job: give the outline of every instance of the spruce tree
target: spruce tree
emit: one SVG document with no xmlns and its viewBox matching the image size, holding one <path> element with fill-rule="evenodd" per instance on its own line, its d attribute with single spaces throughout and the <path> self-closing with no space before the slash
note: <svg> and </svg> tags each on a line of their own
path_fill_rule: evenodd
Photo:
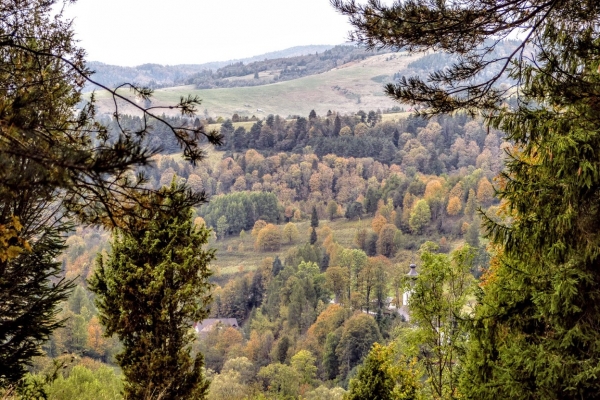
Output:
<svg viewBox="0 0 600 400">
<path fill-rule="evenodd" d="M 596 1 L 498 1 L 472 0 L 461 2 L 417 0 L 386 5 L 376 0 L 363 4 L 350 0 L 331 0 L 337 9 L 349 16 L 356 29 L 354 38 L 368 46 L 443 51 L 457 56 L 457 61 L 449 68 L 430 74 L 428 78 L 412 77 L 387 86 L 386 93 L 401 101 L 424 106 L 419 113 L 432 114 L 463 110 L 473 115 L 483 114 L 490 125 L 504 131 L 508 142 L 512 143 L 506 168 L 498 183 L 498 195 L 504 204 L 505 217 L 502 223 L 489 219 L 483 221 L 496 254 L 482 283 L 471 331 L 468 358 L 464 361 L 463 396 L 476 399 L 568 399 L 597 398 L 600 391 L 600 333 L 597 322 L 600 318 L 600 231 L 598 227 L 600 203 L 600 132 L 598 55 L 600 51 L 600 3 Z M 517 30 L 524 32 L 509 52 L 495 52 L 501 40 Z M 517 85 L 511 91 L 499 85 L 506 72 Z"/>
<path fill-rule="evenodd" d="M 41 344 L 48 340 L 54 329 L 60 326 L 62 322 L 57 317 L 58 312 L 57 305 L 68 298 L 68 294 L 73 287 L 72 282 L 61 278 L 61 263 L 56 261 L 56 257 L 64 250 L 64 236 L 69 226 L 44 227 L 34 230 L 22 229 L 20 220 L 15 218 L 15 222 L 0 226 L 0 272 L 0 387 L 17 382 L 27 371 L 26 367 L 31 364 L 32 357 L 42 355 Z M 38 235 L 34 240 L 30 235 L 34 233 Z M 24 219 L 25 224 L 32 221 Z M 27 233 L 24 239 L 21 233 Z"/>
<path fill-rule="evenodd" d="M 272 266 L 272 274 L 275 278 L 284 268 L 283 264 L 281 261 L 278 255 L 277 255 L 274 260 Z"/>
<path fill-rule="evenodd" d="M 116 231 L 113 237 L 111 255 L 106 258 L 99 255 L 95 272 L 90 281 L 90 289 L 95 293 L 101 323 L 105 326 L 107 335 L 116 334 L 123 344 L 123 350 L 116 357 L 126 379 L 124 398 L 137 399 L 145 398 L 188 399 L 204 398 L 209 384 L 202 374 L 203 358 L 202 353 L 192 357 L 190 348 L 195 336 L 191 328 L 194 322 L 200 321 L 208 315 L 208 306 L 211 302 L 208 263 L 214 259 L 214 251 L 201 249 L 208 241 L 209 231 L 204 227 L 195 227 L 191 221 L 192 211 L 186 201 L 185 189 L 174 184 L 145 199 L 150 207 L 140 211 L 145 217 L 142 222 L 135 221 L 129 229 Z"/>
<path fill-rule="evenodd" d="M 316 230 L 315 228 L 311 228 L 311 232 L 309 241 L 310 245 L 314 245 L 317 241 L 318 239 L 317 235 Z"/>
<path fill-rule="evenodd" d="M 385 347 L 375 343 L 363 363 L 358 369 L 357 374 L 349 381 L 349 392 L 346 399 L 351 400 L 384 400 L 407 399 L 419 400 L 425 398 L 421 392 L 421 386 L 417 372 L 412 369 L 411 362 L 404 359 L 396 360 L 396 355 L 391 344 Z"/>
<path fill-rule="evenodd" d="M 316 208 L 317 207 L 313 206 L 311 216 L 311 226 L 313 229 L 318 227 L 319 225 L 319 220 Z"/>
<path fill-rule="evenodd" d="M 341 120 L 339 116 L 340 115 L 336 115 L 334 122 L 333 132 L 332 133 L 333 137 L 338 137 L 342 128 L 341 125 Z"/>
</svg>

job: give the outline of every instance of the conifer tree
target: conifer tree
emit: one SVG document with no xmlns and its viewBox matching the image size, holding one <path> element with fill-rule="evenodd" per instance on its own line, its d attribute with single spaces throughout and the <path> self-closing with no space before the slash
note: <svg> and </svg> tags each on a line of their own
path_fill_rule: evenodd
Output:
<svg viewBox="0 0 600 400">
<path fill-rule="evenodd" d="M 342 128 L 341 125 L 341 120 L 339 116 L 340 115 L 336 115 L 334 122 L 334 126 L 333 131 L 332 133 L 334 137 L 336 137 L 340 136 L 340 132 Z"/>
<path fill-rule="evenodd" d="M 309 242 L 312 246 L 313 245 L 317 242 L 318 238 L 317 236 L 316 229 L 315 228 L 311 228 L 311 230 Z"/>
<path fill-rule="evenodd" d="M 53 227 L 40 227 L 34 230 L 23 228 L 19 219 L 15 218 L 13 223 L 0 226 L 0 300 L 0 387 L 16 382 L 27 372 L 26 366 L 31 364 L 31 359 L 35 356 L 41 355 L 41 344 L 48 339 L 54 330 L 61 325 L 56 307 L 60 302 L 66 300 L 73 285 L 71 281 L 60 278 L 61 264 L 55 259 L 64 249 L 64 235 L 69 226 L 60 225 Z M 31 223 L 36 217 L 22 219 L 23 223 Z M 4 210 L 11 209 L 5 204 L 0 204 L 0 208 Z M 37 238 L 33 239 L 32 234 L 38 234 Z M 48 284 L 52 279 L 54 284 Z"/>
<path fill-rule="evenodd" d="M 334 7 L 349 16 L 356 29 L 354 38 L 370 47 L 444 51 L 458 57 L 452 67 L 430 74 L 428 78 L 411 77 L 387 86 L 387 93 L 398 100 L 424 106 L 419 113 L 432 114 L 463 110 L 473 115 L 482 113 L 490 125 L 504 131 L 508 142 L 514 143 L 497 194 L 504 203 L 505 219 L 501 224 L 490 218 L 484 224 L 495 248 L 496 256 L 482 286 L 481 300 L 470 334 L 470 352 L 466 361 L 462 389 L 465 398 L 484 399 L 568 399 L 597 398 L 600 391 L 600 331 L 597 326 L 600 315 L 600 234 L 598 212 L 600 208 L 600 102 L 600 78 L 598 71 L 600 44 L 600 3 L 596 1 L 499 1 L 469 0 L 465 2 L 417 0 L 386 5 L 377 0 L 361 4 L 353 0 L 331 0 Z M 499 53 L 494 50 L 500 40 L 517 31 L 523 32 L 511 52 Z M 513 88 L 497 85 L 507 74 L 512 78 Z M 471 211 L 469 201 L 464 214 Z M 508 103 L 507 95 L 516 94 Z"/>
<path fill-rule="evenodd" d="M 180 399 L 204 398 L 209 384 L 202 375 L 203 355 L 198 353 L 194 358 L 190 353 L 195 334 L 191 329 L 194 322 L 200 321 L 208 315 L 207 307 L 211 303 L 208 264 L 214 257 L 214 251 L 201 249 L 208 241 L 209 232 L 204 226 L 194 226 L 191 219 L 192 212 L 187 202 L 184 188 L 175 186 L 174 181 L 170 188 L 164 188 L 146 200 L 151 207 L 140 210 L 146 219 L 140 223 L 132 223 L 130 229 L 116 231 L 112 243 L 112 252 L 108 258 L 98 257 L 96 270 L 90 282 L 90 289 L 95 293 L 101 323 L 105 326 L 107 335 L 116 334 L 123 344 L 123 350 L 116 358 L 126 378 L 124 397 L 134 399 L 149 398 Z"/>
<path fill-rule="evenodd" d="M 313 229 L 318 227 L 319 225 L 319 220 L 316 208 L 317 207 L 313 206 L 311 216 L 311 226 Z"/>
</svg>

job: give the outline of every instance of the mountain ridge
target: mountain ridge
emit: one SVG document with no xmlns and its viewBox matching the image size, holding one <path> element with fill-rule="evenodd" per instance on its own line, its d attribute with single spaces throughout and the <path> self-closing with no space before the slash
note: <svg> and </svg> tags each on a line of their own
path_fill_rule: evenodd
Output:
<svg viewBox="0 0 600 400">
<path fill-rule="evenodd" d="M 130 82 L 155 88 L 174 86 L 181 83 L 180 79 L 208 70 L 213 70 L 237 63 L 250 63 L 259 61 L 294 57 L 327 51 L 335 47 L 337 45 L 306 45 L 292 47 L 245 58 L 220 61 L 214 61 L 198 64 L 182 64 L 166 65 L 155 63 L 146 63 L 131 67 L 105 63 L 98 61 L 88 61 L 88 67 L 94 71 L 93 79 L 108 87 L 115 87 L 126 82 Z M 96 89 L 94 85 L 88 84 L 85 89 L 86 92 Z"/>
</svg>

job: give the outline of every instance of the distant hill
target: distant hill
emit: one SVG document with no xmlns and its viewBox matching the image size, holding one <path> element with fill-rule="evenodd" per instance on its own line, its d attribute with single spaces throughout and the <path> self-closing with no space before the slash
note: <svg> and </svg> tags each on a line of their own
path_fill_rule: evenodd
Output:
<svg viewBox="0 0 600 400">
<path fill-rule="evenodd" d="M 198 95 L 202 102 L 198 115 L 229 118 L 234 114 L 263 118 L 269 114 L 306 116 L 314 108 L 319 115 L 324 115 L 329 110 L 345 113 L 355 112 L 361 109 L 366 110 L 388 109 L 399 105 L 383 94 L 383 85 L 392 81 L 395 74 L 399 71 L 406 71 L 409 63 L 423 57 L 423 54 L 396 53 L 375 55 L 347 63 L 324 72 L 286 81 L 258 86 L 209 89 L 199 89 L 194 85 L 181 86 L 157 89 L 152 100 L 152 106 L 169 105 L 178 102 L 181 96 Z M 105 92 L 97 92 L 99 112 L 113 113 L 115 107 Z M 135 109 L 123 105 L 119 112 L 135 114 Z"/>
<path fill-rule="evenodd" d="M 313 109 L 321 116 L 329 110 L 346 113 L 364 110 L 390 109 L 399 105 L 384 94 L 384 85 L 397 80 L 403 76 L 417 76 L 426 77 L 434 71 L 449 68 L 456 60 L 450 56 L 438 53 L 371 53 L 353 46 L 336 46 L 318 55 L 313 53 L 304 56 L 274 59 L 246 64 L 233 64 L 217 69 L 205 80 L 201 80 L 202 74 L 186 78 L 186 85 L 168 87 L 157 89 L 152 100 L 153 106 L 167 106 L 178 102 L 181 96 L 196 95 L 202 100 L 199 116 L 229 118 L 233 115 L 262 118 L 270 114 L 277 114 L 282 116 L 307 115 Z M 114 105 L 107 99 L 106 93 L 98 92 L 100 112 L 112 113 Z M 515 42 L 505 41 L 491 57 L 501 57 L 515 48 Z M 489 78 L 501 65 L 493 64 L 482 72 L 479 79 Z M 136 113 L 133 108 L 125 106 L 120 111 L 126 113 Z M 496 84 L 515 83 L 505 77 Z M 223 87 L 216 86 L 223 81 Z M 258 80 L 253 76 L 258 72 Z M 264 68 L 257 71 L 251 68 Z M 248 80 L 255 84 L 246 84 Z M 155 70 L 157 76 L 160 70 Z M 230 88 L 227 82 L 232 83 Z"/>
<path fill-rule="evenodd" d="M 290 57 L 266 59 L 249 63 L 239 62 L 230 64 L 216 70 L 205 70 L 195 74 L 181 83 L 194 85 L 199 89 L 257 86 L 278 82 L 296 79 L 303 77 L 322 73 L 355 61 L 361 61 L 372 55 L 385 53 L 388 51 L 369 51 L 361 47 L 346 45 L 334 47 L 323 52 L 318 52 Z"/>
<path fill-rule="evenodd" d="M 96 61 L 88 62 L 88 66 L 95 72 L 93 79 L 98 82 L 109 87 L 115 87 L 126 82 L 131 82 L 155 88 L 172 86 L 184 83 L 194 75 L 207 71 L 216 70 L 229 65 L 243 63 L 245 64 L 268 60 L 303 56 L 309 54 L 321 53 L 336 47 L 332 45 L 309 45 L 307 46 L 298 46 L 278 51 L 266 53 L 248 58 L 197 64 L 164 65 L 156 64 L 144 64 L 133 67 L 126 67 L 107 64 Z M 87 85 L 86 92 L 96 88 L 91 85 Z"/>
</svg>

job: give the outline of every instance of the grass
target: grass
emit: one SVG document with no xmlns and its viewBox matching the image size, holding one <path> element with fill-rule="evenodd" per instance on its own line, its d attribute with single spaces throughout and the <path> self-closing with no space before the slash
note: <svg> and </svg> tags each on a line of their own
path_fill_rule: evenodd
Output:
<svg viewBox="0 0 600 400">
<path fill-rule="evenodd" d="M 255 238 L 248 231 L 243 239 L 237 235 L 220 240 L 211 243 L 211 246 L 217 249 L 217 259 L 212 265 L 213 270 L 217 276 L 222 275 L 229 275 L 241 272 L 254 270 L 259 267 L 262 262 L 265 258 L 278 256 L 283 260 L 288 252 L 295 247 L 308 242 L 310 233 L 309 229 L 310 225 L 310 220 L 302 221 L 296 223 L 300 236 L 294 243 L 284 243 L 279 251 L 271 252 L 258 251 L 254 249 Z M 362 226 L 370 227 L 372 218 L 354 221 L 349 221 L 344 218 L 340 218 L 333 221 L 321 220 L 317 232 L 324 227 L 328 226 L 333 230 L 335 239 L 343 246 L 347 248 L 353 247 L 354 237 L 357 229 Z M 244 248 L 242 252 L 238 249 L 241 242 Z M 320 244 L 326 238 L 318 237 Z M 282 230 L 284 225 L 279 225 Z"/>
<path fill-rule="evenodd" d="M 422 56 L 397 54 L 395 58 L 385 54 L 370 57 L 362 61 L 347 64 L 327 72 L 294 80 L 261 86 L 199 90 L 192 86 L 181 86 L 156 90 L 153 100 L 153 105 L 168 106 L 178 102 L 181 96 L 196 95 L 202 100 L 200 113 L 206 109 L 210 115 L 228 117 L 236 113 L 242 116 L 250 116 L 255 115 L 260 118 L 270 114 L 277 114 L 285 117 L 289 115 L 308 115 L 313 108 L 320 115 L 325 115 L 330 110 L 345 113 L 355 112 L 359 109 L 367 110 L 388 109 L 398 104 L 383 94 L 383 84 L 372 79 L 384 76 L 390 76 L 404 69 L 408 63 Z M 106 92 L 97 92 L 99 111 L 109 112 L 113 106 Z M 134 113 L 133 107 L 125 107 L 120 111 Z"/>
</svg>

